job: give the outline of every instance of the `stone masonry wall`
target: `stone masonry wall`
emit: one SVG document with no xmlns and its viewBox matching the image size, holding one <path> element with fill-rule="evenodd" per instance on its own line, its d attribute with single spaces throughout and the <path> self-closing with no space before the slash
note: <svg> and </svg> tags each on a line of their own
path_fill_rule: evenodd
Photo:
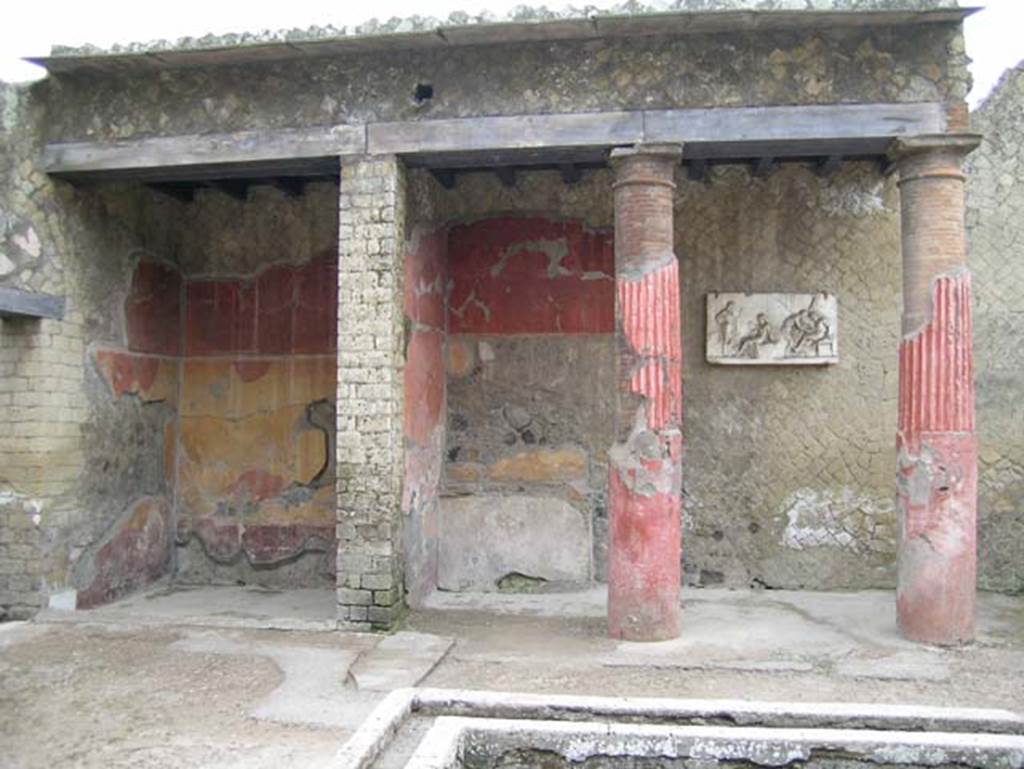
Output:
<svg viewBox="0 0 1024 769">
<path fill-rule="evenodd" d="M 821 179 L 806 167 L 786 165 L 766 179 L 754 179 L 744 167 L 715 168 L 706 184 L 677 177 L 676 250 L 680 263 L 684 365 L 684 561 L 690 582 L 787 588 L 842 589 L 892 586 L 897 522 L 894 508 L 896 361 L 900 300 L 899 208 L 895 185 L 873 163 L 847 163 L 833 176 Z M 705 295 L 710 292 L 829 292 L 838 296 L 838 365 L 816 367 L 713 366 L 705 362 Z"/>
<path fill-rule="evenodd" d="M 899 322 L 899 227 L 896 189 L 872 163 L 849 163 L 830 178 L 820 178 L 808 167 L 786 164 L 766 179 L 756 179 L 742 166 L 713 168 L 706 183 L 689 181 L 681 170 L 677 179 L 675 249 L 679 257 L 684 349 L 684 565 L 689 583 L 832 589 L 893 586 L 896 526 L 893 493 L 897 338 Z M 832 291 L 840 300 L 839 365 L 827 367 L 778 368 L 715 367 L 704 362 L 704 295 L 714 291 Z M 611 178 L 608 171 L 590 171 L 581 183 L 565 186 L 554 172 L 517 173 L 515 188 L 505 188 L 493 174 L 465 174 L 444 198 L 446 217 L 452 222 L 473 222 L 489 216 L 537 216 L 578 220 L 593 228 L 612 226 Z M 557 344 L 557 337 L 532 341 L 539 351 L 508 359 L 507 394 L 574 414 L 596 383 L 588 373 L 569 381 L 566 402 L 537 376 L 544 345 Z M 474 402 L 456 380 L 449 379 L 449 449 L 460 441 L 452 420 Z M 604 507 L 592 505 L 596 576 L 603 577 Z M 463 492 L 461 453 L 446 460 L 446 494 Z M 589 440 L 606 429 L 598 410 L 575 428 Z M 581 337 L 553 357 L 582 356 L 598 338 Z M 481 401 L 473 418 L 501 420 L 497 404 Z M 594 455 L 599 469 L 610 439 Z M 427 182 L 414 173 L 410 189 Z M 480 381 L 480 393 L 497 385 Z M 517 345 L 531 340 L 514 336 Z"/>
<path fill-rule="evenodd" d="M 45 114 L 32 90 L 3 87 L 0 169 L 0 285 L 66 297 L 65 320 L 0 320 L 0 614 L 25 617 L 56 594 L 61 605 L 85 607 L 109 601 L 170 572 L 177 519 L 188 523 L 179 533 L 182 543 L 198 542 L 197 529 L 216 547 L 221 562 L 207 559 L 201 546 L 192 555 L 188 577 L 200 581 L 240 578 L 229 563 L 243 546 L 257 563 L 242 578 L 270 584 L 333 584 L 335 512 L 333 471 L 335 371 L 336 192 L 333 184 L 310 185 L 302 198 L 292 199 L 268 187 L 257 188 L 245 204 L 211 190 L 189 205 L 135 184 L 79 188 L 49 179 L 36 168 Z M 255 286 L 260 271 L 272 265 L 273 292 L 263 291 L 261 335 L 252 351 L 241 337 L 255 326 L 227 311 L 234 284 Z M 221 488 L 214 469 L 237 457 L 239 429 L 268 434 L 270 482 L 246 465 Z M 197 498 L 209 505 L 247 511 L 248 529 L 230 543 L 213 528 L 175 511 L 180 504 Z M 188 293 L 217 283 L 222 304 L 192 303 L 192 325 L 203 331 L 188 337 Z M 188 376 L 191 389 L 182 390 L 181 358 L 193 350 L 205 377 Z M 179 472 L 191 479 L 186 496 L 177 487 Z M 220 416 L 219 430 L 200 429 Z M 306 275 L 312 263 L 327 269 Z"/>
<path fill-rule="evenodd" d="M 972 116 L 972 129 L 984 134 L 982 145 L 967 158 L 969 257 L 975 300 L 974 326 L 979 456 L 978 523 L 979 533 L 978 582 L 982 589 L 1016 592 L 1024 591 L 1024 382 L 1024 348 L 1020 343 L 1024 335 L 1024 128 L 1024 63 L 1008 71 L 990 96 Z"/>
<path fill-rule="evenodd" d="M 445 47 L 427 50 L 403 50 L 215 68 L 198 67 L 116 76 L 71 75 L 46 81 L 45 98 L 54 108 L 46 128 L 49 140 L 95 140 L 249 129 L 274 129 L 338 123 L 646 108 L 914 101 L 963 102 L 969 86 L 962 37 L 956 24 L 927 24 L 897 29 L 868 28 L 690 35 L 673 39 L 664 37 Z M 417 84 L 432 84 L 434 96 L 427 104 L 412 98 Z"/>
<path fill-rule="evenodd" d="M 385 156 L 367 158 L 343 165 L 339 198 L 337 483 L 338 501 L 338 587 L 339 621 L 343 627 L 389 626 L 399 613 L 403 599 L 401 492 L 404 467 L 403 457 L 405 321 L 403 312 L 406 197 L 406 174 L 400 159 Z"/>
<path fill-rule="evenodd" d="M 503 214 L 451 225 L 449 232 L 449 338 L 447 354 L 449 425 L 446 448 L 445 491 L 451 501 L 443 505 L 439 588 L 451 590 L 519 589 L 545 581 L 589 583 L 595 560 L 602 571 L 606 542 L 603 527 L 607 482 L 606 454 L 614 435 L 607 406 L 614 393 L 614 247 L 610 229 L 590 229 L 558 208 L 544 216 Z M 555 174 L 544 175 L 557 191 L 566 187 Z M 558 541 L 557 552 L 541 546 Z"/>
<path fill-rule="evenodd" d="M 65 590 L 64 605 L 89 604 L 116 596 L 165 572 L 168 563 L 170 486 L 165 464 L 166 427 L 173 421 L 174 405 L 170 398 L 145 396 L 132 378 L 134 369 L 113 366 L 109 352 L 132 349 L 125 322 L 136 264 L 145 259 L 165 259 L 175 204 L 138 189 L 116 188 L 81 190 L 50 180 L 36 167 L 45 116 L 34 90 L 0 85 L 0 285 L 64 296 L 66 309 L 64 320 L 0 320 L 0 614 L 23 616 Z M 148 364 L 146 378 L 157 370 Z"/>
</svg>

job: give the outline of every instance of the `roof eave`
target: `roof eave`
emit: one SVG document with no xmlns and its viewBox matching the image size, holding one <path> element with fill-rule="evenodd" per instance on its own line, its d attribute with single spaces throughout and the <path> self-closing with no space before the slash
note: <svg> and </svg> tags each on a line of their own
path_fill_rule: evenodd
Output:
<svg viewBox="0 0 1024 769">
<path fill-rule="evenodd" d="M 250 43 L 76 54 L 72 53 L 24 59 L 58 75 L 82 72 L 115 73 L 202 66 L 243 64 L 369 52 L 604 38 L 757 32 L 844 27 L 897 26 L 937 23 L 959 24 L 979 7 L 951 7 L 919 10 L 842 11 L 796 10 L 777 11 L 757 10 L 657 13 L 629 15 L 602 15 L 552 20 L 510 21 L 457 25 L 444 25 L 417 31 L 288 40 L 255 41 Z"/>
</svg>

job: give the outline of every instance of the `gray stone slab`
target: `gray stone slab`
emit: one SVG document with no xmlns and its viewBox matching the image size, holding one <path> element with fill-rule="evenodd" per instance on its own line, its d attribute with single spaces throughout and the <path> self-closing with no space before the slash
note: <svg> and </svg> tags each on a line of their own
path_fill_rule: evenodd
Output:
<svg viewBox="0 0 1024 769">
<path fill-rule="evenodd" d="M 730 724 L 779 728 L 834 728 L 913 731 L 974 732 L 1013 734 L 1024 732 L 1024 717 L 1006 710 L 982 708 L 955 708 L 877 703 L 815 702 L 767 702 L 732 699 L 693 699 L 559 695 L 426 688 L 416 690 L 412 710 L 433 715 L 463 715 L 476 717 L 560 720 L 601 720 L 646 721 L 652 723 L 683 723 L 689 721 L 711 724 Z"/>
<path fill-rule="evenodd" d="M 717 292 L 706 295 L 706 358 L 709 363 L 736 365 L 787 365 L 830 364 L 838 362 L 838 303 L 835 295 L 825 292 L 811 294 L 799 293 L 747 293 Z"/>
<path fill-rule="evenodd" d="M 39 318 L 62 319 L 65 311 L 65 299 L 59 296 L 4 287 L 0 287 L 0 317 L 25 318 Z"/>
<path fill-rule="evenodd" d="M 262 656 L 271 659 L 283 672 L 283 682 L 265 697 L 254 704 L 248 712 L 252 718 L 280 723 L 355 729 L 373 709 L 379 700 L 379 696 L 369 696 L 346 686 L 347 674 L 358 655 L 355 650 L 241 641 L 212 632 L 194 634 L 172 644 L 172 648 L 193 653 L 239 656 Z"/>
<path fill-rule="evenodd" d="M 417 685 L 441 660 L 455 642 L 452 638 L 420 633 L 403 631 L 384 638 L 373 648 L 363 653 L 351 667 L 349 672 L 360 691 L 388 691 Z"/>
<path fill-rule="evenodd" d="M 499 581 L 510 574 L 557 583 L 585 583 L 591 579 L 591 534 L 589 521 L 584 514 L 562 499 L 555 497 L 474 495 L 441 500 L 438 569 L 438 587 L 443 590 L 497 591 Z"/>
</svg>

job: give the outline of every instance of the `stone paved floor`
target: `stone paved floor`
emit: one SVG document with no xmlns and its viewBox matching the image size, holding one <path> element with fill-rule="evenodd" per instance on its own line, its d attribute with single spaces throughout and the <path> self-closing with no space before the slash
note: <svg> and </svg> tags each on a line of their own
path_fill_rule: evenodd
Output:
<svg viewBox="0 0 1024 769">
<path fill-rule="evenodd" d="M 333 765 L 334 752 L 389 687 L 419 682 L 435 687 L 614 695 L 732 698 L 777 701 L 851 701 L 995 707 L 1024 711 L 1024 597 L 982 595 L 978 643 L 962 649 L 941 650 L 909 644 L 896 635 L 891 594 L 696 590 L 685 593 L 684 635 L 676 641 L 646 645 L 614 642 L 604 637 L 603 593 L 471 596 L 438 593 L 428 608 L 408 615 L 401 633 L 388 638 L 331 631 L 332 593 L 279 593 L 230 588 L 207 588 L 185 591 L 158 590 L 100 610 L 68 614 L 46 613 L 35 622 L 0 624 L 0 767 L 313 767 Z"/>
</svg>

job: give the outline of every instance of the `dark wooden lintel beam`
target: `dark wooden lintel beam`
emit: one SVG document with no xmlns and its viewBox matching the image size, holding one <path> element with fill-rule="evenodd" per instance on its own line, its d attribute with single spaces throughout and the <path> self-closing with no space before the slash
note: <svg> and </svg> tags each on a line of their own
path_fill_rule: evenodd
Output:
<svg viewBox="0 0 1024 769">
<path fill-rule="evenodd" d="M 294 197 L 301 197 L 305 190 L 306 180 L 300 177 L 275 177 L 268 180 L 272 186 L 289 196 Z"/>
<path fill-rule="evenodd" d="M 687 168 L 687 178 L 691 181 L 695 181 L 700 182 L 705 180 L 707 168 L 707 163 L 706 159 L 700 158 L 695 158 L 686 162 Z"/>
</svg>

